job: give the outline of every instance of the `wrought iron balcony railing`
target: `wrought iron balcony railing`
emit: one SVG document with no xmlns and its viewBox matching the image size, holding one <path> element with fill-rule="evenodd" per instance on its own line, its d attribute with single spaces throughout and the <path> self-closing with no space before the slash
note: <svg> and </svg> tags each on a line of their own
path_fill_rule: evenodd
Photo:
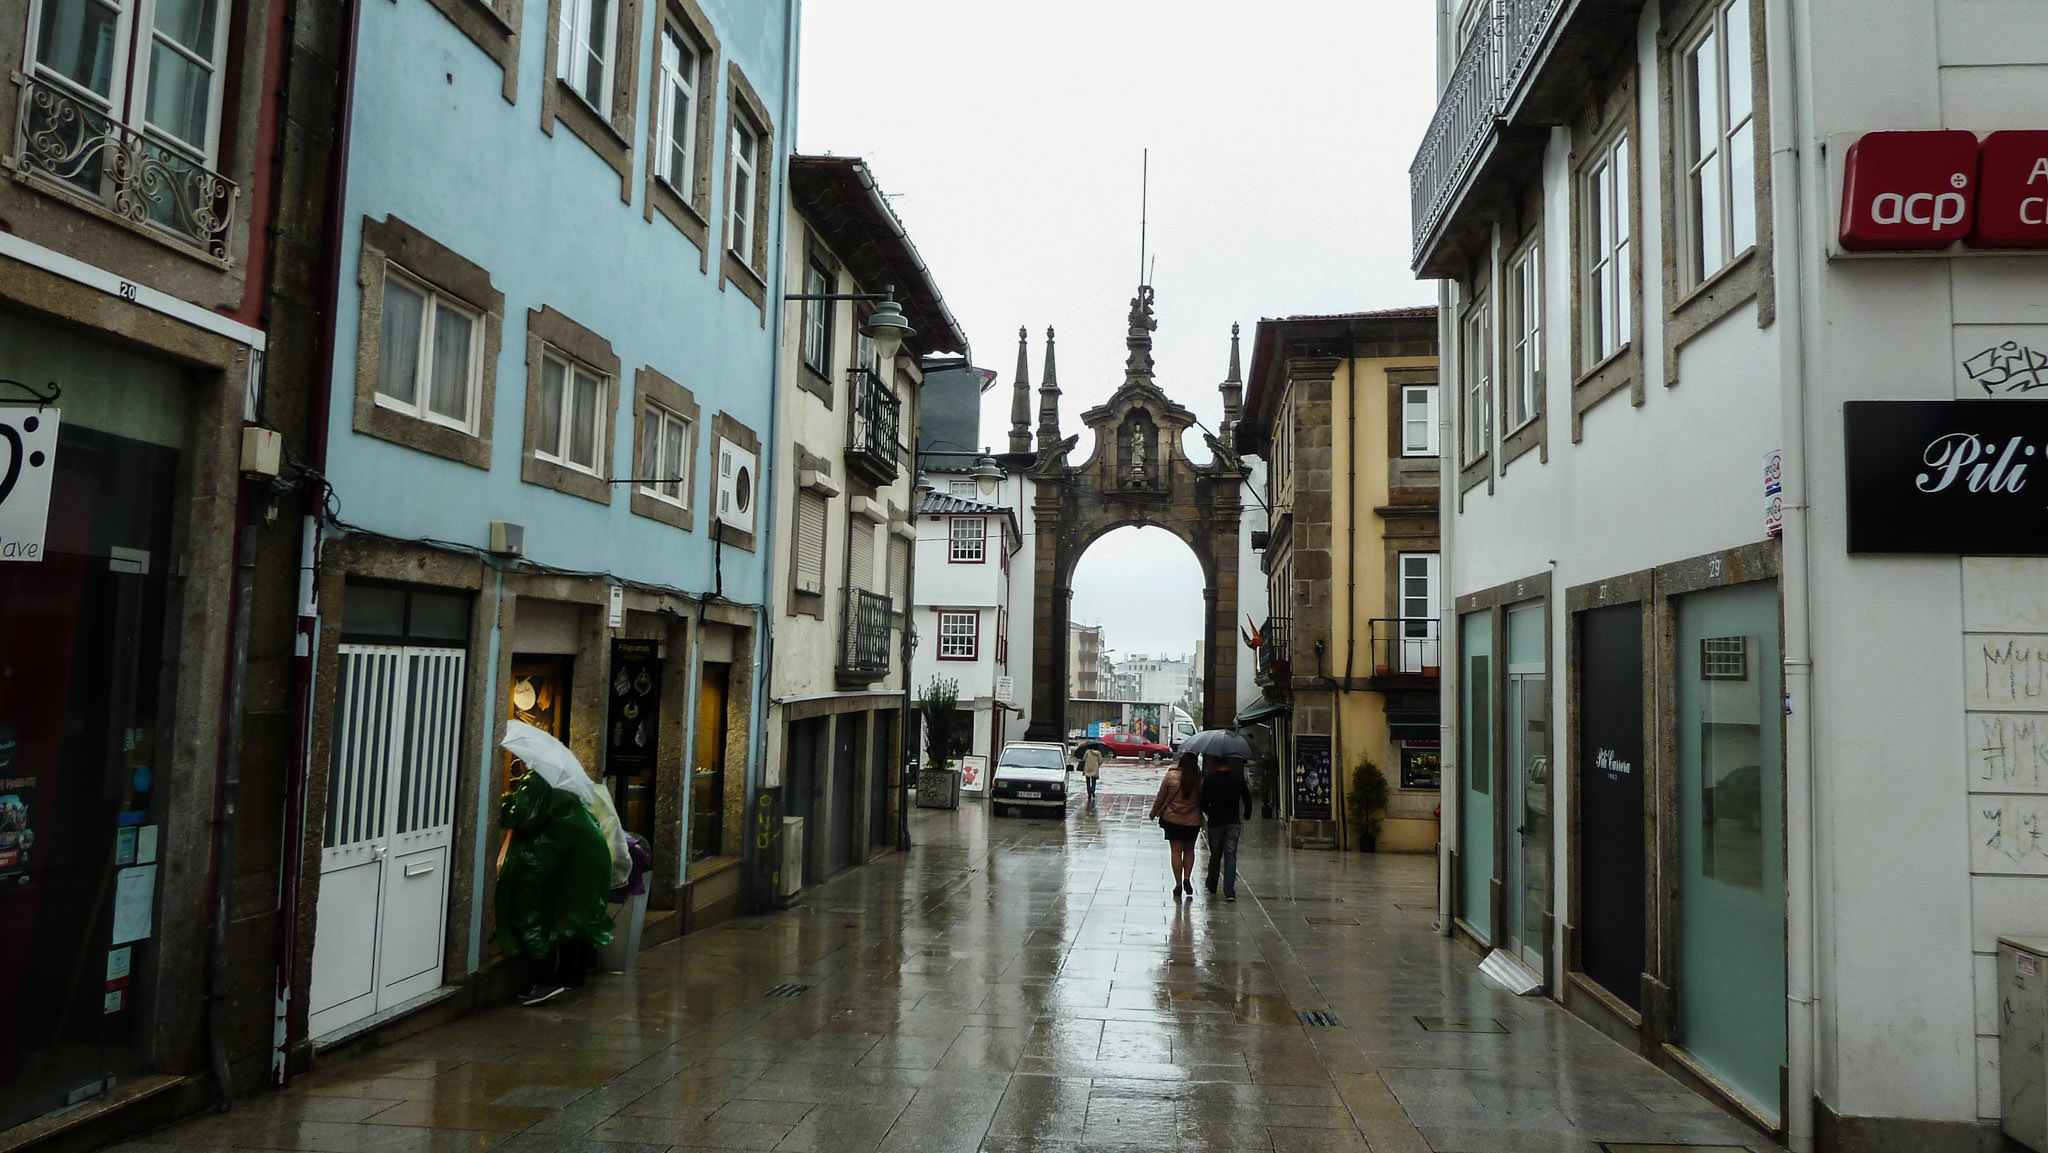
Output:
<svg viewBox="0 0 2048 1153">
<path fill-rule="evenodd" d="M 854 403 L 852 407 L 847 445 L 850 460 L 859 465 L 876 481 L 892 481 L 898 474 L 898 456 L 901 401 L 868 371 L 856 370 L 852 374 Z"/>
<path fill-rule="evenodd" d="M 1255 678 L 1263 683 L 1275 680 L 1284 680 L 1291 676 L 1291 617 L 1269 617 L 1260 631 L 1264 643 L 1257 649 Z"/>
<path fill-rule="evenodd" d="M 857 589 L 847 591 L 844 643 L 840 668 L 842 672 L 875 675 L 886 674 L 889 665 L 890 599 L 887 595 Z"/>
<path fill-rule="evenodd" d="M 1371 648 L 1374 676 L 1437 676 L 1441 660 L 1440 623 L 1436 618 L 1416 617 L 1412 618 L 1377 618 L 1370 622 Z"/>
<path fill-rule="evenodd" d="M 17 173 L 79 198 L 136 225 L 147 227 L 220 263 L 228 262 L 228 238 L 240 189 L 235 184 L 185 154 L 112 117 L 62 87 L 45 80 L 32 78 L 22 81 L 13 165 Z"/>
<path fill-rule="evenodd" d="M 1472 35 L 1463 47 L 1410 170 L 1414 261 L 1420 265 L 1428 244 L 1459 195 L 1473 163 L 1528 78 L 1546 38 L 1554 32 L 1568 0 L 1484 0 Z"/>
</svg>

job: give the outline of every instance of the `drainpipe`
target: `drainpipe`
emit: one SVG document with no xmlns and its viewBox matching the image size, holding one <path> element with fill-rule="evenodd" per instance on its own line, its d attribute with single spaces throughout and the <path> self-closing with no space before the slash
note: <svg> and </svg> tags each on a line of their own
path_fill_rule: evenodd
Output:
<svg viewBox="0 0 2048 1153">
<path fill-rule="evenodd" d="M 323 493 L 300 494 L 314 509 L 302 518 L 300 579 L 293 670 L 293 744 L 286 780 L 273 1018 L 272 1084 L 282 1087 L 290 1083 L 291 999 L 297 985 L 298 932 L 305 851 L 307 790 L 310 773 L 310 737 L 318 644 L 318 571 L 321 546 Z M 324 479 L 336 350 L 335 321 L 340 290 L 346 183 L 349 160 L 361 14 L 360 0 L 343 0 L 345 11 L 337 72 L 333 138 L 325 199 L 320 324 L 316 341 L 314 378 L 311 389 L 306 452 L 311 476 Z"/>
<path fill-rule="evenodd" d="M 1812 666 L 1810 627 L 1810 539 L 1806 469 L 1808 395 L 1806 349 L 1813 338 L 1804 298 L 1807 283 L 1808 236 L 1819 236 L 1818 225 L 1805 220 L 1800 143 L 1811 139 L 1808 95 L 1799 82 L 1799 60 L 1811 58 L 1805 22 L 1795 22 L 1791 0 L 1765 0 L 1768 89 L 1771 99 L 1771 177 L 1778 340 L 1781 379 L 1783 516 L 1781 541 L 1785 687 L 1787 1100 L 1783 1123 L 1787 1145 L 1796 1153 L 1812 1151 L 1816 1071 L 1816 843 Z"/>
<path fill-rule="evenodd" d="M 1457 556 L 1454 540 L 1458 494 L 1457 452 L 1453 442 L 1454 428 L 1442 370 L 1448 349 L 1455 364 L 1450 318 L 1455 315 L 1449 282 L 1440 281 L 1438 326 L 1439 550 L 1446 562 L 1441 573 L 1440 624 L 1439 645 L 1462 657 L 1461 650 L 1451 646 L 1462 642 L 1462 635 L 1453 631 L 1456 620 L 1453 569 Z M 1460 668 L 1462 659 L 1440 662 L 1439 763 L 1438 933 L 1452 936 L 1454 919 L 1452 853 L 1457 845 L 1462 797 L 1459 787 Z"/>
</svg>

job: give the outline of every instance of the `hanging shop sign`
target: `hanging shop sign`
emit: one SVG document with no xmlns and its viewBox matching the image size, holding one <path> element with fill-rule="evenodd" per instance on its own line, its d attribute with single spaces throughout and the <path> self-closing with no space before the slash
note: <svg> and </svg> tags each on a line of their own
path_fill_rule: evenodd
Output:
<svg viewBox="0 0 2048 1153">
<path fill-rule="evenodd" d="M 651 640 L 616 640 L 612 642 L 612 661 L 605 768 L 606 775 L 643 776 L 654 774 L 656 764 L 661 680 L 661 666 L 658 643 Z"/>
<path fill-rule="evenodd" d="M 1999 399 L 1942 401 L 1857 401 L 1844 404 L 1847 478 L 1848 552 L 1991 555 L 2048 555 L 2048 405 L 2036 400 Z"/>
<path fill-rule="evenodd" d="M 0 562 L 33 562 L 42 560 L 61 412 L 54 408 L 0 407 Z"/>
<path fill-rule="evenodd" d="M 1959 242 L 1973 248 L 1996 249 L 2048 248 L 2048 131 L 1999 131 L 1981 140 L 1971 131 L 1878 131 L 1861 136 L 1846 152 L 1839 232 L 1840 247 L 1854 252 L 1939 251 Z"/>
</svg>

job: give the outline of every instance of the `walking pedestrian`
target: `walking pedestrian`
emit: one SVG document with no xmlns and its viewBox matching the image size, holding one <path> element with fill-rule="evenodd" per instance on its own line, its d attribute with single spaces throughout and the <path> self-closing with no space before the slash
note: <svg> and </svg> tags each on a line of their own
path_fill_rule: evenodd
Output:
<svg viewBox="0 0 2048 1153">
<path fill-rule="evenodd" d="M 1097 795 L 1102 763 L 1104 756 L 1102 748 L 1098 745 L 1087 748 L 1082 754 L 1081 767 L 1085 778 L 1088 798 L 1092 801 Z"/>
<path fill-rule="evenodd" d="M 1216 757 L 1203 757 L 1201 804 L 1206 825 L 1209 849 L 1205 877 L 1205 889 L 1212 897 L 1217 891 L 1220 873 L 1225 901 L 1235 901 L 1238 852 L 1243 821 L 1252 815 L 1252 796 L 1244 774 L 1236 760 Z"/>
<path fill-rule="evenodd" d="M 1193 891 L 1191 881 L 1195 856 L 1195 844 L 1200 832 L 1202 813 L 1201 801 L 1202 781 L 1195 754 L 1183 755 L 1178 766 L 1164 775 L 1149 816 L 1160 821 L 1169 847 L 1170 861 L 1175 881 L 1173 892 L 1176 900 L 1184 894 L 1191 898 Z"/>
</svg>

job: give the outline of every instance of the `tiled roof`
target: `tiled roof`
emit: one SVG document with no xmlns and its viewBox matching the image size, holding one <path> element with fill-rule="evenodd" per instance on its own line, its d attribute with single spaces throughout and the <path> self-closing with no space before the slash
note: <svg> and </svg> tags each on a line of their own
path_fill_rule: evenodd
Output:
<svg viewBox="0 0 2048 1153">
<path fill-rule="evenodd" d="M 1418 318 L 1435 316 L 1438 310 L 1436 305 L 1420 305 L 1382 310 L 1336 314 L 1305 314 L 1280 318 L 1288 321 L 1330 321 Z"/>
<path fill-rule="evenodd" d="M 934 492 L 926 495 L 919 511 L 920 515 L 947 514 L 953 513 L 1003 515 L 1010 511 L 1005 507 L 985 504 L 941 493 Z"/>
</svg>

